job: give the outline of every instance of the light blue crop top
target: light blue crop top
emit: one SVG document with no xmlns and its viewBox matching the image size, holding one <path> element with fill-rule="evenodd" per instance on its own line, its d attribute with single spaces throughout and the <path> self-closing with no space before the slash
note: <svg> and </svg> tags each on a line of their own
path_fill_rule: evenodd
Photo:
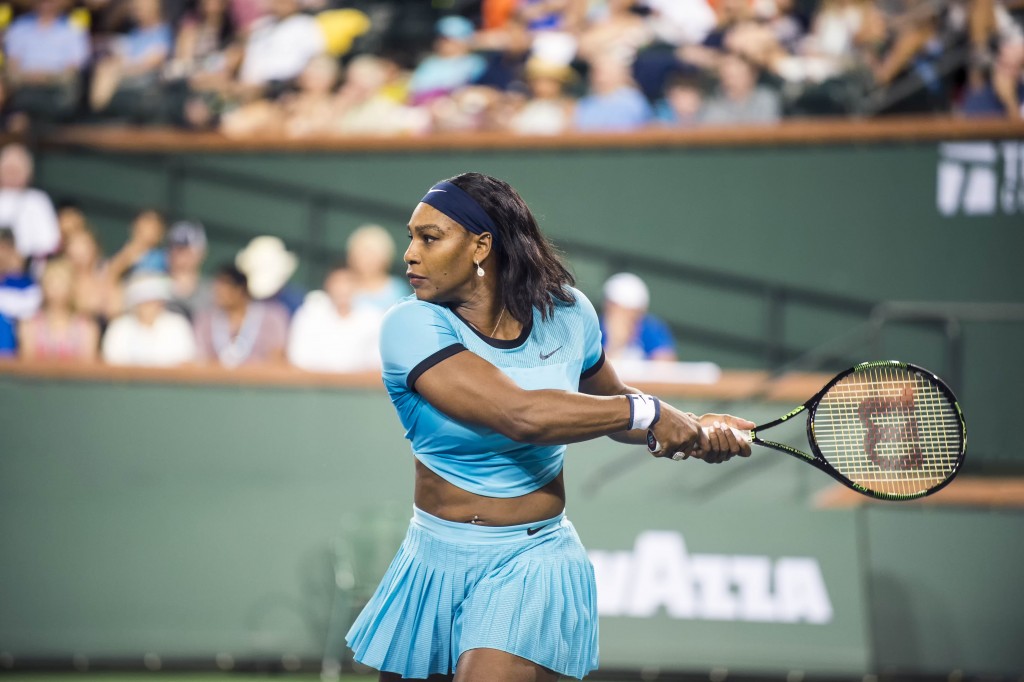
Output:
<svg viewBox="0 0 1024 682">
<path fill-rule="evenodd" d="M 412 445 L 413 455 L 438 475 L 458 487 L 483 496 L 507 498 L 524 495 L 543 486 L 555 478 L 562 469 L 565 446 L 520 444 L 491 429 L 456 421 L 431 406 L 414 388 L 416 380 L 429 368 L 459 352 L 470 351 L 496 366 L 524 390 L 553 389 L 578 392 L 580 379 L 598 372 L 604 360 L 597 314 L 587 297 L 573 288 L 574 304 L 559 303 L 546 321 L 535 308 L 532 321 L 515 340 L 497 340 L 482 335 L 449 308 L 407 297 L 393 307 L 384 318 L 380 342 L 384 383 Z"/>
</svg>

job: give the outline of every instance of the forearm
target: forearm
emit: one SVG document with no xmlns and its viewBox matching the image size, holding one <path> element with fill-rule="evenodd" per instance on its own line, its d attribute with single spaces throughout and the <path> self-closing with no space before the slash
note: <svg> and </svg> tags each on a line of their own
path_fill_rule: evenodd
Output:
<svg viewBox="0 0 1024 682">
<path fill-rule="evenodd" d="M 623 396 L 596 396 L 556 390 L 525 391 L 521 401 L 515 401 L 504 409 L 505 422 L 498 430 L 514 440 L 541 445 L 574 443 L 623 432 L 628 428 L 631 415 L 630 401 Z"/>
</svg>

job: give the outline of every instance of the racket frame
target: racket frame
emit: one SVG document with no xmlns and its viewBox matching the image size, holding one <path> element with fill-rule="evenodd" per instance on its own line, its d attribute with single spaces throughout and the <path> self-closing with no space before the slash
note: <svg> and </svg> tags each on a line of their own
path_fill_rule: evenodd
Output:
<svg viewBox="0 0 1024 682">
<path fill-rule="evenodd" d="M 751 442 L 791 455 L 814 466 L 839 482 L 861 494 L 877 499 L 893 501 L 901 501 L 921 498 L 937 492 L 949 484 L 959 471 L 964 459 L 966 448 L 966 425 L 963 413 L 954 393 L 937 375 L 919 366 L 895 360 L 860 363 L 838 374 L 806 402 L 780 418 L 756 427 L 750 431 Z M 927 376 L 951 403 L 955 407 L 960 426 L 961 446 L 957 460 L 948 476 L 937 485 L 922 492 L 909 494 L 903 493 L 886 493 L 873 491 L 850 480 L 837 471 L 825 458 L 817 444 L 813 430 L 814 418 L 821 399 L 833 386 L 848 376 L 857 372 L 878 367 L 890 367 L 913 371 Z M 807 410 L 806 435 L 813 455 L 782 443 L 761 439 L 756 433 L 789 421 Z"/>
</svg>

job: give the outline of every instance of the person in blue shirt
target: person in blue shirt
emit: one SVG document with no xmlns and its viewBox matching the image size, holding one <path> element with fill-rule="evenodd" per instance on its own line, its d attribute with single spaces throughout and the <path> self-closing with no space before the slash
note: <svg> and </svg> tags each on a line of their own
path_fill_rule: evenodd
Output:
<svg viewBox="0 0 1024 682">
<path fill-rule="evenodd" d="M 607 356 L 614 360 L 640 360 L 673 361 L 677 360 L 674 338 L 667 324 L 655 316 L 648 313 L 649 291 L 642 279 L 631 273 L 618 273 L 607 280 L 603 288 L 604 301 L 601 328 L 604 347 Z"/>
<path fill-rule="evenodd" d="M 624 385 L 604 358 L 596 312 L 543 235 L 525 202 L 508 183 L 479 173 L 466 173 L 434 185 L 416 207 L 409 222 L 410 245 L 403 256 L 414 294 L 392 307 L 383 321 L 380 344 L 384 383 L 412 446 L 416 471 L 413 516 L 407 536 L 378 589 L 345 637 L 357 661 L 380 670 L 381 682 L 409 679 L 452 680 L 555 681 L 559 675 L 582 678 L 598 664 L 597 608 L 593 570 L 575 530 L 566 517 L 562 467 L 566 444 L 607 436 L 629 443 L 645 443 L 650 436 L 663 446 L 656 455 L 718 462 L 751 452 L 725 425 L 748 430 L 754 423 L 725 415 L 694 416 Z"/>
</svg>

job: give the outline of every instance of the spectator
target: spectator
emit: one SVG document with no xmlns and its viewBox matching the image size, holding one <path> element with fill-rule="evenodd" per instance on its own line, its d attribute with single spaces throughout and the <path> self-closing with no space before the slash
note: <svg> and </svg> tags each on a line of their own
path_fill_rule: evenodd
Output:
<svg viewBox="0 0 1024 682">
<path fill-rule="evenodd" d="M 239 86 L 234 93 L 237 98 L 244 100 L 265 94 L 269 86 L 294 80 L 301 74 L 311 59 L 325 51 L 323 32 L 313 17 L 301 13 L 298 0 L 269 0 L 270 14 L 256 21 L 253 25 L 246 44 L 239 74 Z"/>
<path fill-rule="evenodd" d="M 614 360 L 645 360 L 676 361 L 674 340 L 668 326 L 655 316 L 648 314 L 649 291 L 642 279 L 632 273 L 619 273 L 608 279 L 603 287 L 604 301 L 601 325 L 603 342 L 607 358 Z"/>
<path fill-rule="evenodd" d="M 196 324 L 196 334 L 200 359 L 231 368 L 243 365 L 277 364 L 284 362 L 288 328 L 288 315 L 286 310 L 277 303 L 252 301 L 246 275 L 234 265 L 226 265 L 219 270 L 214 280 L 214 306 L 198 314 Z"/>
<path fill-rule="evenodd" d="M 126 274 L 138 272 L 167 273 L 167 256 L 162 247 L 166 230 L 164 220 L 160 213 L 152 209 L 145 209 L 139 213 L 133 221 L 129 238 L 125 245 L 111 259 L 109 265 L 109 275 L 113 282 L 119 282 Z"/>
<path fill-rule="evenodd" d="M 556 135 L 563 132 L 571 127 L 574 102 L 564 94 L 564 88 L 576 75 L 569 66 L 549 62 L 535 57 L 528 61 L 526 67 L 526 75 L 531 97 L 519 111 L 514 114 L 510 122 L 510 130 L 520 134 Z"/>
<path fill-rule="evenodd" d="M 60 234 L 56 214 L 51 200 L 44 191 L 28 187 L 33 171 L 33 159 L 27 148 L 20 144 L 13 143 L 5 146 L 0 153 L 0 227 L 7 227 L 12 231 L 18 251 L 25 257 L 41 257 L 56 252 L 60 245 Z"/>
<path fill-rule="evenodd" d="M 170 107 L 183 122 L 194 127 L 205 127 L 211 122 L 223 103 L 217 95 L 219 90 L 229 87 L 241 61 L 242 53 L 241 45 L 237 41 L 236 26 L 228 7 L 228 0 L 199 0 L 196 11 L 185 16 L 178 31 L 173 58 L 168 64 L 164 74 L 168 80 L 168 91 L 174 99 Z"/>
<path fill-rule="evenodd" d="M 298 266 L 298 260 L 294 253 L 288 251 L 280 238 L 272 236 L 261 236 L 255 238 L 236 256 L 235 263 L 238 269 L 246 276 L 249 293 L 254 300 L 280 304 L 286 311 L 290 318 L 301 305 L 304 298 L 304 292 L 296 286 L 288 283 Z"/>
<path fill-rule="evenodd" d="M 223 116 L 221 130 L 230 137 L 241 138 L 257 135 L 285 136 L 294 138 L 328 134 L 336 123 L 336 108 L 333 95 L 337 80 L 339 68 L 337 60 L 327 55 L 318 55 L 310 60 L 299 78 L 297 93 L 286 95 L 275 101 L 265 100 L 255 100 Z"/>
<path fill-rule="evenodd" d="M 518 21 L 524 23 L 530 32 L 553 31 L 562 31 L 575 32 L 580 26 L 586 13 L 587 5 L 586 0 L 520 0 L 515 16 Z"/>
<path fill-rule="evenodd" d="M 111 53 L 96 63 L 90 94 L 90 105 L 93 111 L 128 116 L 134 119 L 149 120 L 161 113 L 160 75 L 172 51 L 172 30 L 162 17 L 160 0 L 131 0 L 131 6 L 134 28 L 113 42 Z"/>
<path fill-rule="evenodd" d="M 17 341 L 14 323 L 0 313 L 0 359 L 10 358 L 14 356 L 17 350 Z"/>
<path fill-rule="evenodd" d="M 696 126 L 701 118 L 703 107 L 703 94 L 698 78 L 691 74 L 677 73 L 670 77 L 666 82 L 663 100 L 658 103 L 657 110 L 658 120 L 668 127 L 687 128 Z"/>
<path fill-rule="evenodd" d="M 199 0 L 196 4 L 196 10 L 183 18 L 176 37 L 173 58 L 168 65 L 168 74 L 177 77 L 201 77 L 208 74 L 221 74 L 233 56 L 237 61 L 242 55 L 234 55 L 232 49 L 235 45 L 236 33 L 235 26 L 228 5 L 228 0 Z"/>
<path fill-rule="evenodd" d="M 991 70 L 988 81 L 982 88 L 971 90 L 965 98 L 961 108 L 963 114 L 970 117 L 1005 117 L 1017 120 L 1024 118 L 1024 42 L 1008 42 L 1002 46 L 996 63 Z"/>
<path fill-rule="evenodd" d="M 38 286 L 26 272 L 26 259 L 17 250 L 14 236 L 9 228 L 0 228 L 0 314 L 12 324 L 20 320 L 28 318 L 35 314 L 42 302 L 42 294 Z"/>
<path fill-rule="evenodd" d="M 651 14 L 650 25 L 658 40 L 666 44 L 678 46 L 701 44 L 716 26 L 717 18 L 712 5 L 706 0 L 688 0 L 684 2 L 677 0 L 644 0 L 643 4 Z"/>
<path fill-rule="evenodd" d="M 764 124 L 777 122 L 781 116 L 781 101 L 779 95 L 771 89 L 757 85 L 757 71 L 751 63 L 739 55 L 727 54 L 721 59 L 719 66 L 720 90 L 707 100 L 701 119 L 705 124 Z"/>
<path fill-rule="evenodd" d="M 438 21 L 436 26 L 437 36 L 433 52 L 420 62 L 413 74 L 409 84 L 410 102 L 414 105 L 421 105 L 451 94 L 457 90 L 476 81 L 486 70 L 486 61 L 482 56 L 472 53 L 470 41 L 474 34 L 474 28 L 469 20 L 459 16 L 447 16 Z"/>
<path fill-rule="evenodd" d="M 389 233 L 382 227 L 377 225 L 365 225 L 358 228 L 349 236 L 346 246 L 348 266 L 356 278 L 354 301 L 354 307 L 385 312 L 395 303 L 411 293 L 406 281 L 390 274 L 395 254 L 395 244 Z"/>
<path fill-rule="evenodd" d="M 168 233 L 168 268 L 172 290 L 172 298 L 168 305 L 168 310 L 184 315 L 188 319 L 193 319 L 198 311 L 210 307 L 213 302 L 213 281 L 203 275 L 201 269 L 207 253 L 207 240 L 204 226 L 198 222 L 180 221 L 173 224 Z"/>
<path fill-rule="evenodd" d="M 121 298 L 109 275 L 108 269 L 102 261 L 102 255 L 96 237 L 91 230 L 84 228 L 70 234 L 64 253 L 72 270 L 73 282 L 73 305 L 76 311 L 103 323 L 115 316 L 121 309 Z"/>
<path fill-rule="evenodd" d="M 64 0 L 35 0 L 32 11 L 17 18 L 9 27 L 4 38 L 7 84 L 10 89 L 9 110 L 23 113 L 37 120 L 65 120 L 75 113 L 79 95 L 81 72 L 89 56 L 89 44 L 86 32 L 71 22 L 66 14 Z"/>
<path fill-rule="evenodd" d="M 606 55 L 614 56 L 632 64 L 638 51 L 650 44 L 654 37 L 651 27 L 641 16 L 634 11 L 638 0 L 608 0 L 603 10 L 593 17 L 588 27 L 583 31 L 579 41 L 579 55 L 587 61 Z"/>
<path fill-rule="evenodd" d="M 324 291 L 311 291 L 294 317 L 288 343 L 288 360 L 297 367 L 312 371 L 339 372 L 356 372 L 373 370 L 380 367 L 378 344 L 382 316 L 378 311 L 365 308 L 359 309 L 353 307 L 356 283 L 356 276 L 346 268 L 338 267 L 330 272 L 324 284 Z"/>
<path fill-rule="evenodd" d="M 125 299 L 129 312 L 114 320 L 107 329 L 102 341 L 102 354 L 105 362 L 116 365 L 151 366 L 169 367 L 193 361 L 196 355 L 196 345 L 191 326 L 183 316 L 166 310 L 165 305 L 171 298 L 171 284 L 166 275 L 142 272 L 133 276 L 125 289 Z"/>
<path fill-rule="evenodd" d="M 344 135 L 376 135 L 426 132 L 430 124 L 429 114 L 424 110 L 403 105 L 406 98 L 403 93 L 400 103 L 384 92 L 396 66 L 388 61 L 371 55 L 361 55 L 353 59 L 347 66 L 345 80 L 336 98 L 335 118 L 332 129 L 336 133 Z"/>
<path fill-rule="evenodd" d="M 66 202 L 59 205 L 56 212 L 61 245 L 66 249 L 69 240 L 72 235 L 82 230 L 88 229 L 88 223 L 84 213 L 78 205 L 70 202 Z"/>
<path fill-rule="evenodd" d="M 653 114 L 650 104 L 634 83 L 627 63 L 615 56 L 603 56 L 590 61 L 590 93 L 577 103 L 574 118 L 575 129 L 586 132 L 625 132 L 639 129 L 651 121 Z"/>
<path fill-rule="evenodd" d="M 95 321 L 75 310 L 74 305 L 74 272 L 70 263 L 62 259 L 48 261 L 43 272 L 41 283 L 43 299 L 42 309 L 32 317 L 22 321 L 18 331 L 19 356 L 24 360 L 69 361 L 91 362 L 97 360 L 99 340 L 99 328 Z"/>
</svg>

